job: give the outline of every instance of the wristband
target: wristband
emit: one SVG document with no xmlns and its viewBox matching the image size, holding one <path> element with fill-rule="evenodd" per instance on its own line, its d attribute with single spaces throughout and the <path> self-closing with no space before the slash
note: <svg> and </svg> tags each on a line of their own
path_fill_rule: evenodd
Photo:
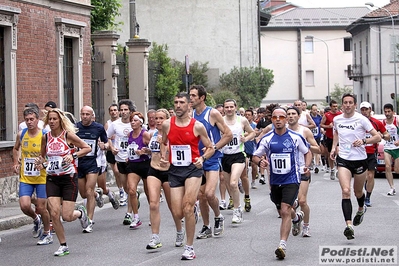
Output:
<svg viewBox="0 0 399 266">
<path fill-rule="evenodd" d="M 200 157 L 203 159 L 203 163 L 204 162 L 208 159 L 203 155 Z"/>
<path fill-rule="evenodd" d="M 79 157 L 78 156 L 76 152 L 72 154 L 73 159 L 75 160 Z"/>
<path fill-rule="evenodd" d="M 366 139 L 363 139 L 363 144 L 366 145 Z"/>
</svg>

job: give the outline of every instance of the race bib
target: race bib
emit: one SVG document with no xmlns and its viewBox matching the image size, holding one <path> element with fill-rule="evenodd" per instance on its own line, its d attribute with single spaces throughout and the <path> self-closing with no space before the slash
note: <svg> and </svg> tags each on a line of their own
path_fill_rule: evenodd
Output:
<svg viewBox="0 0 399 266">
<path fill-rule="evenodd" d="M 128 156 L 129 160 L 135 160 L 140 158 L 140 156 L 136 154 L 136 150 L 138 149 L 138 145 L 135 143 L 131 143 L 128 147 L 127 152 L 128 150 Z"/>
<path fill-rule="evenodd" d="M 192 162 L 191 149 L 190 145 L 171 145 L 171 156 L 172 160 L 171 163 L 175 166 L 187 166 L 191 164 Z"/>
<path fill-rule="evenodd" d="M 40 176 L 40 171 L 36 169 L 35 164 L 35 159 L 33 158 L 24 158 L 24 175 L 27 176 Z"/>
<path fill-rule="evenodd" d="M 123 152 L 127 152 L 128 146 L 128 137 L 126 136 L 124 137 L 123 137 L 119 139 L 118 148 Z"/>
<path fill-rule="evenodd" d="M 48 164 L 46 170 L 48 174 L 58 174 L 62 172 L 62 166 L 63 158 L 60 156 L 50 156 L 48 160 Z"/>
<path fill-rule="evenodd" d="M 87 154 L 85 155 L 88 156 L 93 156 L 95 155 L 96 141 L 97 140 L 87 139 L 83 139 L 83 141 L 89 145 L 91 149 L 91 151 Z"/>
<path fill-rule="evenodd" d="M 290 154 L 284 153 L 273 153 L 275 154 L 271 154 L 271 156 L 272 172 L 275 174 L 286 174 L 290 173 L 291 169 L 291 159 Z"/>
<path fill-rule="evenodd" d="M 312 129 L 311 130 L 312 134 L 313 132 L 313 136 L 318 136 L 319 132 L 319 128 L 317 127 Z"/>
<path fill-rule="evenodd" d="M 240 137 L 239 135 L 235 134 L 234 133 L 232 140 L 228 143 L 227 143 L 226 147 L 227 145 L 227 149 L 233 149 L 233 148 L 238 146 L 240 143 L 239 139 Z"/>
</svg>

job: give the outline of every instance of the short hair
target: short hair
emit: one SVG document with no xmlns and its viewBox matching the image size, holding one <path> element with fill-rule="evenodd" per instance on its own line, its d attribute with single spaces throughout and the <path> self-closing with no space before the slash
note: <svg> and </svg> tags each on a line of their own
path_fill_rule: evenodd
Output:
<svg viewBox="0 0 399 266">
<path fill-rule="evenodd" d="M 149 109 L 147 112 L 147 116 L 149 113 L 154 113 L 157 111 L 153 109 Z"/>
<path fill-rule="evenodd" d="M 39 112 L 39 108 L 37 104 L 33 103 L 29 103 L 25 104 L 24 108 L 29 108 L 37 110 L 37 112 Z"/>
<path fill-rule="evenodd" d="M 224 108 L 223 104 L 217 104 L 215 107 L 215 109 L 222 108 Z"/>
<path fill-rule="evenodd" d="M 127 105 L 130 111 L 130 112 L 134 112 L 136 111 L 136 107 L 134 103 L 129 99 L 123 99 L 119 101 L 118 105 L 118 109 L 120 109 L 120 106 L 123 105 Z"/>
<path fill-rule="evenodd" d="M 206 88 L 202 85 L 192 85 L 190 88 L 190 90 L 196 89 L 198 91 L 198 95 L 199 97 L 206 96 L 204 97 L 204 101 L 206 100 L 207 94 Z"/>
<path fill-rule="evenodd" d="M 142 118 L 142 124 L 146 123 L 145 122 L 145 119 L 143 114 L 141 112 L 135 111 L 134 113 L 133 111 L 130 115 L 130 122 L 133 121 L 134 116 L 138 116 L 141 120 Z"/>
<path fill-rule="evenodd" d="M 250 112 L 253 117 L 254 113 L 252 109 L 248 109 L 244 111 L 246 112 Z"/>
<path fill-rule="evenodd" d="M 329 104 L 330 106 L 331 108 L 333 104 L 338 104 L 338 102 L 334 100 L 331 100 Z"/>
<path fill-rule="evenodd" d="M 355 105 L 357 102 L 357 98 L 355 94 L 351 93 L 346 93 L 342 95 L 342 96 L 341 100 L 342 102 L 345 97 L 349 97 L 353 98 Z"/>
<path fill-rule="evenodd" d="M 286 111 L 288 112 L 290 110 L 295 110 L 299 116 L 300 114 L 300 112 L 298 108 L 294 106 L 289 106 L 291 107 L 288 107 Z"/>
<path fill-rule="evenodd" d="M 117 109 L 119 109 L 118 106 L 118 104 L 114 103 L 110 105 L 108 109 L 109 112 L 112 107 L 117 107 Z"/>
<path fill-rule="evenodd" d="M 28 115 L 33 114 L 37 117 L 35 118 L 39 118 L 39 113 L 38 109 L 29 107 L 27 108 L 23 111 L 23 116 L 26 117 Z"/>
<path fill-rule="evenodd" d="M 228 102 L 233 102 L 235 107 L 237 107 L 237 104 L 235 100 L 233 99 L 226 99 L 224 102 L 224 104 Z"/>
<path fill-rule="evenodd" d="M 186 102 L 190 102 L 190 95 L 186 92 L 178 92 L 175 96 L 175 97 L 180 98 L 184 98 L 188 101 Z"/>
<path fill-rule="evenodd" d="M 390 103 L 388 103 L 384 105 L 383 108 L 384 109 L 390 109 L 392 112 L 394 109 L 394 108 L 392 104 Z"/>
<path fill-rule="evenodd" d="M 316 106 L 317 108 L 317 104 L 312 104 L 311 107 Z"/>
</svg>

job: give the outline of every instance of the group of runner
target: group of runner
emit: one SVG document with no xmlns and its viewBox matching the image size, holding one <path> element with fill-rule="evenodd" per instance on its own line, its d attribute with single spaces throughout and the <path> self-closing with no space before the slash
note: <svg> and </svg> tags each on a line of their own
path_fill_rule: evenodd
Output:
<svg viewBox="0 0 399 266">
<path fill-rule="evenodd" d="M 259 184 L 269 184 L 271 197 L 281 217 L 280 241 L 275 253 L 277 258 L 284 259 L 289 231 L 294 235 L 311 236 L 309 224 L 310 214 L 307 198 L 312 168 L 317 174 L 321 159 L 316 154 L 328 154 L 331 179 L 335 179 L 334 161 L 338 167 L 338 176 L 342 191 L 342 208 L 347 226 L 344 233 L 348 240 L 354 238 L 351 215 L 350 190 L 351 175 L 355 176 L 354 188 L 359 207 L 353 222 L 355 226 L 361 224 L 370 197 L 373 183 L 369 177 L 367 184 L 367 195 L 363 193 L 367 170 L 371 165 L 365 161 L 367 156 L 365 147 L 380 142 L 381 136 L 366 117 L 356 112 L 356 97 L 350 94 L 342 96 L 343 113 L 338 112 L 338 103 L 331 101 L 329 110 L 321 116 L 316 105 L 312 106 L 311 112 L 307 112 L 305 103 L 298 101 L 288 108 L 272 104 L 266 108 L 239 110 L 235 99 L 226 99 L 222 106 L 214 108 L 205 105 L 207 91 L 202 85 L 191 86 L 189 93 L 178 93 L 174 99 L 174 110 L 160 109 L 147 112 L 148 125 L 143 114 L 137 111 L 132 101 L 127 99 L 109 107 L 110 120 L 104 126 L 94 121 L 95 115 L 92 107 L 84 106 L 80 111 L 81 121 L 76 123 L 53 103 L 48 104 L 41 121 L 38 105 L 26 106 L 23 115 L 27 128 L 18 132 L 14 149 L 14 171 L 20 175 L 20 209 L 34 220 L 33 236 L 39 238 L 38 245 L 52 244 L 53 240 L 50 231 L 50 216 L 60 245 L 54 256 L 61 256 L 69 254 L 63 226 L 60 217 L 64 221 L 80 220 L 84 233 L 92 233 L 94 226 L 94 208 L 104 206 L 103 194 L 107 195 L 114 209 L 127 205 L 123 223 L 136 230 L 142 223 L 138 212 L 140 206 L 138 184 L 142 180 L 150 211 L 151 239 L 146 247 L 149 251 L 162 247 L 160 235 L 160 199 L 163 190 L 176 227 L 176 237 L 175 246 L 182 247 L 186 238 L 182 260 L 191 260 L 196 257 L 193 246 L 198 205 L 202 216 L 203 225 L 196 239 L 223 235 L 225 218 L 220 211 L 228 208 L 224 195 L 226 189 L 230 197 L 229 207 L 233 210 L 232 224 L 240 224 L 243 220 L 243 210 L 241 206 L 240 189 L 244 194 L 244 208 L 248 213 L 251 209 L 249 190 L 256 188 L 255 181 L 260 171 Z M 119 198 L 106 186 L 105 177 L 106 161 L 111 165 L 119 191 Z M 85 200 L 85 204 L 74 208 L 78 192 Z M 393 139 L 382 126 L 379 131 L 385 140 Z M 210 208 L 214 214 L 213 234 L 210 222 Z M 248 180 L 248 166 L 252 168 L 252 181 Z M 31 207 L 32 197 L 34 190 L 36 210 Z M 219 182 L 221 200 L 215 195 Z M 396 159 L 396 153 L 387 151 Z M 184 217 L 184 228 L 181 222 Z"/>
</svg>

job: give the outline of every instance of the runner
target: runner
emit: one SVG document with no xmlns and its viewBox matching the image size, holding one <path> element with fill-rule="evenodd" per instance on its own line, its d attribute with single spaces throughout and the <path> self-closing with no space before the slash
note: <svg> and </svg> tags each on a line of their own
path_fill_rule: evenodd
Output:
<svg viewBox="0 0 399 266">
<path fill-rule="evenodd" d="M 60 244 L 59 249 L 53 254 L 56 256 L 63 256 L 69 254 L 69 249 L 67 245 L 64 228 L 61 219 L 61 203 L 62 205 L 62 217 L 63 221 L 71 222 L 79 218 L 81 223 L 82 228 L 87 228 L 90 222 L 85 206 L 78 206 L 78 210 L 75 210 L 75 204 L 78 192 L 78 183 L 76 171 L 75 160 L 88 154 L 91 150 L 90 146 L 88 145 L 75 134 L 76 129 L 64 112 L 56 108 L 48 111 L 43 120 L 45 124 L 50 126 L 51 131 L 47 133 L 42 137 L 41 146 L 41 155 L 35 159 L 36 168 L 39 170 L 46 168 L 47 175 L 46 180 L 46 191 L 48 199 L 48 209 L 52 218 L 53 226 Z M 78 148 L 77 152 L 73 151 Z"/>
<path fill-rule="evenodd" d="M 189 116 L 189 107 L 190 97 L 187 93 L 181 92 L 175 96 L 174 103 L 176 116 L 172 117 L 162 123 L 161 167 L 166 167 L 168 163 L 166 153 L 166 144 L 169 148 L 169 159 L 170 165 L 168 177 L 171 190 L 171 199 L 172 213 L 175 220 L 185 218 L 185 223 L 187 240 L 181 260 L 191 260 L 196 257 L 193 246 L 195 228 L 194 207 L 201 184 L 203 172 L 202 167 L 204 162 L 214 154 L 215 150 L 212 143 L 208 137 L 207 132 L 203 124 L 197 121 Z M 199 140 L 204 144 L 205 151 L 201 157 L 198 146 Z"/>
<path fill-rule="evenodd" d="M 356 107 L 356 97 L 352 94 L 344 94 L 342 98 L 343 114 L 335 117 L 333 121 L 334 127 L 333 143 L 330 155 L 331 160 L 336 160 L 338 171 L 338 177 L 342 192 L 342 208 L 346 225 L 344 234 L 348 240 L 354 239 L 354 231 L 352 225 L 352 216 L 351 189 L 351 181 L 353 175 L 354 177 L 353 190 L 359 206 L 353 221 L 354 226 L 360 226 L 367 208 L 364 204 L 365 195 L 363 189 L 367 175 L 367 157 L 365 145 L 377 143 L 382 139 L 373 127 L 368 119 L 355 111 Z M 371 134 L 370 138 L 366 139 L 366 132 Z M 339 150 L 336 149 L 339 142 Z"/>
</svg>

